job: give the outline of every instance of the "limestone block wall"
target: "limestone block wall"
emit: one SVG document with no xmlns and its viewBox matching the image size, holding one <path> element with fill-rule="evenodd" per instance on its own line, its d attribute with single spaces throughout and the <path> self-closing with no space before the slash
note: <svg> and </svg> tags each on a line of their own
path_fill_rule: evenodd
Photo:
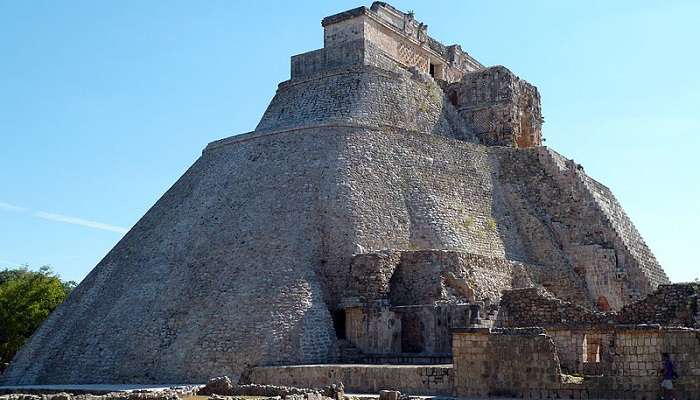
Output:
<svg viewBox="0 0 700 400">
<path fill-rule="evenodd" d="M 20 351 L 2 380 L 9 384 L 70 383 L 104 383 L 199 382 L 213 375 L 236 375 L 249 365 L 330 362 L 336 359 L 336 337 L 329 309 L 335 309 L 348 286 L 353 255 L 389 249 L 408 250 L 442 249 L 548 266 L 560 242 L 549 229 L 549 236 L 534 236 L 541 253 L 532 248 L 529 218 L 551 229 L 542 209 L 554 216 L 568 213 L 565 191 L 556 189 L 557 181 L 542 173 L 538 158 L 524 151 L 483 146 L 428 133 L 440 123 L 408 123 L 410 130 L 359 124 L 373 119 L 374 112 L 401 115 L 401 106 L 384 106 L 402 95 L 368 91 L 376 94 L 355 99 L 359 103 L 370 105 L 367 119 L 340 121 L 322 118 L 303 128 L 293 118 L 313 120 L 315 111 L 324 107 L 313 105 L 286 121 L 291 127 L 262 130 L 212 143 L 192 166 L 101 262 Z M 473 278 L 484 282 L 501 281 L 498 274 L 488 274 L 489 263 L 475 269 Z M 365 83 L 384 81 L 389 88 L 393 78 L 369 71 Z M 268 111 L 284 116 L 285 102 L 274 103 Z M 332 103 L 333 89 L 328 89 L 329 97 L 317 101 L 298 93 L 309 102 Z M 495 298 L 497 291 L 478 293 L 477 297 Z M 422 85 L 410 77 L 404 85 Z M 516 169 L 517 154 L 526 154 Z M 547 202 L 543 208 L 535 206 L 537 200 Z M 515 192 L 523 202 L 513 202 Z"/>
<path fill-rule="evenodd" d="M 405 73 L 408 69 L 380 49 L 375 43 L 362 39 L 345 42 L 340 44 L 296 55 L 291 57 L 291 80 L 303 80 L 308 79 L 317 74 L 338 72 L 343 69 L 349 69 L 361 66 L 372 66 L 380 69 L 397 73 Z"/>
<path fill-rule="evenodd" d="M 527 243 L 527 252 L 535 264 L 567 266 L 571 274 L 568 282 L 585 285 L 588 301 L 615 310 L 650 293 L 660 284 L 669 282 L 667 277 L 609 190 L 585 175 L 580 166 L 545 147 L 530 150 L 516 151 L 495 150 L 501 153 L 500 177 L 508 189 L 508 198 L 523 231 L 532 233 L 538 239 Z M 560 297 L 564 297 L 565 291 L 552 290 Z M 586 299 L 577 299 L 583 305 Z"/>
<path fill-rule="evenodd" d="M 569 329 L 547 328 L 545 333 L 552 338 L 558 353 L 560 361 L 560 365 L 563 372 L 568 373 L 581 373 L 583 370 L 584 348 L 585 334 L 581 332 Z"/>
<path fill-rule="evenodd" d="M 328 48 L 340 46 L 346 43 L 365 39 L 365 32 L 366 18 L 363 18 L 366 12 L 364 7 L 359 7 L 326 19 L 321 23 L 324 27 L 324 48 Z"/>
<path fill-rule="evenodd" d="M 349 275 L 345 293 L 338 297 L 354 299 L 362 303 L 366 303 L 389 298 L 389 282 L 401 260 L 402 252 L 398 251 L 378 251 L 380 252 L 362 253 L 353 256 L 350 266 Z"/>
<path fill-rule="evenodd" d="M 555 387 L 561 382 L 559 361 L 554 342 L 540 330 L 533 329 L 498 330 L 491 332 L 483 328 L 473 328 L 456 331 L 453 336 L 454 384 L 453 394 L 460 397 L 473 396 L 521 397 L 524 393 L 539 392 Z"/>
<path fill-rule="evenodd" d="M 656 291 L 650 294 L 642 300 L 625 306 L 618 314 L 616 319 L 619 324 L 659 324 L 667 326 L 680 326 L 700 328 L 700 312 L 698 308 L 698 298 L 700 294 L 700 284 L 694 283 L 676 284 L 660 285 Z"/>
<path fill-rule="evenodd" d="M 698 305 L 698 297 L 700 293 L 700 284 L 694 283 L 684 284 L 660 285 L 658 289 L 642 300 L 628 305 L 621 310 L 617 317 L 617 321 L 622 324 L 629 324 L 633 323 L 660 324 L 670 326 L 683 326 L 700 328 Z"/>
<path fill-rule="evenodd" d="M 559 355 L 562 371 L 569 374 L 604 375 L 610 375 L 613 368 L 613 361 L 615 337 L 615 326 L 600 326 L 578 327 L 573 326 L 568 328 L 562 327 L 546 328 L 546 334 L 551 337 L 555 344 Z"/>
<path fill-rule="evenodd" d="M 615 353 L 613 361 L 613 373 L 615 377 L 615 385 L 621 389 L 633 389 L 642 393 L 637 397 L 656 398 L 660 395 L 659 385 L 662 362 L 661 354 L 665 352 L 669 354 L 679 377 L 674 383 L 676 399 L 695 399 L 700 391 L 700 331 L 687 329 L 663 329 L 641 326 L 621 328 L 616 332 L 615 341 Z"/>
<path fill-rule="evenodd" d="M 357 393 L 377 393 L 381 390 L 398 390 L 404 393 L 419 395 L 450 395 L 452 388 L 452 368 L 448 365 L 421 366 L 409 365 L 351 365 L 325 364 L 327 365 L 299 366 L 257 367 L 252 369 L 249 380 L 253 383 L 273 385 L 318 388 L 340 382 L 344 384 L 346 392 Z"/>
<path fill-rule="evenodd" d="M 377 300 L 388 300 L 392 306 L 433 304 L 437 302 L 484 302 L 495 305 L 501 300 L 501 291 L 534 285 L 533 276 L 539 277 L 538 267 L 496 257 L 489 257 L 476 254 L 452 250 L 384 250 L 376 252 L 358 254 L 353 256 L 350 267 L 350 275 L 343 297 L 351 301 L 369 302 Z"/>
<path fill-rule="evenodd" d="M 612 320 L 611 314 L 599 312 L 595 312 L 580 305 L 556 298 L 539 288 L 528 288 L 517 290 L 507 291 L 503 293 L 498 319 L 499 326 L 508 327 L 531 327 L 535 326 L 546 327 L 557 327 L 566 326 L 570 328 L 576 326 L 589 326 L 599 324 L 604 324 Z"/>
<path fill-rule="evenodd" d="M 462 251 L 496 258 L 523 259 L 522 241 L 511 215 L 506 208 L 501 189 L 495 178 L 494 160 L 485 147 L 439 137 L 385 129 L 359 131 L 345 138 L 346 150 L 342 161 L 347 167 L 341 184 L 348 192 L 348 208 L 352 210 L 352 221 L 348 226 L 353 232 L 356 248 L 348 255 L 367 253 L 386 249 L 405 250 L 440 249 Z M 342 264 L 326 263 L 325 274 L 333 288 L 330 292 L 334 297 L 345 292 L 349 281 L 351 259 Z"/>
<path fill-rule="evenodd" d="M 415 20 L 412 14 L 402 12 L 387 4 L 376 2 L 370 8 L 360 7 L 324 18 L 322 22 L 324 29 L 324 49 L 330 50 L 337 47 L 344 47 L 348 42 L 363 41 L 392 62 L 404 69 L 415 68 L 425 73 L 432 72 L 437 79 L 452 82 L 460 79 L 465 72 L 484 68 L 480 63 L 456 46 L 447 47 L 427 35 L 427 25 Z M 385 64 L 375 64 L 376 59 L 366 57 L 366 65 L 383 66 Z"/>
<path fill-rule="evenodd" d="M 320 124 L 346 124 L 364 125 L 377 128 L 387 126 L 444 136 L 470 140 L 471 135 L 451 104 L 446 99 L 441 89 L 431 78 L 403 71 L 399 73 L 368 66 L 357 66 L 350 69 L 328 71 L 309 76 L 303 79 L 296 79 L 282 83 L 257 127 L 256 131 L 269 131 Z"/>
<path fill-rule="evenodd" d="M 693 283 L 682 284 L 662 285 L 654 292 L 643 299 L 627 305 L 617 312 L 597 312 L 573 303 L 558 299 L 540 288 L 530 288 L 505 291 L 500 304 L 498 325 L 506 327 L 524 327 L 535 326 L 570 329 L 577 327 L 591 328 L 609 326 L 619 324 L 635 325 L 642 324 L 655 324 L 665 326 L 678 326 L 692 328 L 698 328 L 698 315 L 697 298 L 700 285 Z"/>
<path fill-rule="evenodd" d="M 341 46 L 320 49 L 293 56 L 291 58 L 291 79 L 306 79 L 316 74 L 329 70 L 333 70 L 365 64 L 365 55 L 366 43 L 362 40 L 355 41 L 346 43 Z M 391 70 L 391 68 L 384 68 Z"/>
<path fill-rule="evenodd" d="M 384 306 L 351 307 L 345 309 L 346 321 L 346 336 L 350 343 L 358 349 L 366 356 L 373 356 L 382 354 L 405 355 L 409 354 L 436 355 L 450 356 L 451 352 L 451 328 L 468 326 L 470 314 L 469 306 L 465 304 L 437 304 L 390 307 Z"/>
<path fill-rule="evenodd" d="M 435 305 L 421 305 L 393 307 L 392 310 L 401 317 L 401 353 L 408 353 L 436 355 L 448 355 L 452 352 L 451 333 L 453 328 L 466 326 L 469 320 L 469 308 L 467 304 L 439 304 Z"/>
<path fill-rule="evenodd" d="M 208 149 L 197 161 L 106 256 L 20 351 L 3 377 L 7 384 L 202 382 L 215 375 L 235 376 L 248 365 L 277 362 L 320 362 L 334 359 L 335 339 L 330 314 L 324 300 L 325 285 L 319 274 L 322 260 L 337 252 L 351 252 L 353 238 L 335 220 L 346 215 L 343 191 L 336 183 L 342 145 L 319 132 L 253 139 Z"/>
<path fill-rule="evenodd" d="M 354 307 L 345 309 L 346 317 L 346 337 L 352 344 L 365 354 L 392 354 L 401 353 L 401 342 L 402 322 L 401 315 L 386 307 Z"/>
<path fill-rule="evenodd" d="M 583 332 L 546 331 L 533 328 L 510 330 L 465 329 L 456 331 L 453 337 L 454 359 L 454 394 L 460 396 L 509 396 L 515 398 L 538 399 L 552 398 L 593 399 L 625 399 L 636 400 L 657 399 L 661 394 L 660 385 L 661 353 L 668 352 L 680 377 L 674 381 L 675 399 L 694 400 L 700 390 L 700 331 L 693 329 L 660 328 L 646 325 L 629 326 L 615 326 L 605 333 L 593 331 Z M 593 372 L 597 375 L 574 379 L 561 373 L 559 369 L 560 357 L 564 357 L 569 363 L 571 347 L 560 345 L 566 335 L 571 338 L 586 351 L 586 344 L 601 343 L 607 351 L 598 362 L 583 362 L 585 372 Z M 578 340 L 581 334 L 588 336 L 593 335 L 595 340 L 584 337 L 583 344 Z M 587 357 L 577 349 L 578 357 Z"/>
<path fill-rule="evenodd" d="M 524 148 L 532 147 L 541 145 L 541 131 L 542 119 L 539 93 L 536 87 L 519 78 L 503 66 L 495 66 L 472 72 L 466 73 L 459 82 L 451 83 L 446 89 L 447 96 L 483 144 Z"/>
</svg>

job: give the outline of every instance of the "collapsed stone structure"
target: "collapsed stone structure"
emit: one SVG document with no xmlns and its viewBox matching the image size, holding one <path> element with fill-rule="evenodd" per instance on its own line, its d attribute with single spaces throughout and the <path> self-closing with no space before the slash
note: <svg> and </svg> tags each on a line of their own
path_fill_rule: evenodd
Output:
<svg viewBox="0 0 700 400">
<path fill-rule="evenodd" d="M 502 66 L 485 67 L 456 45 L 446 47 L 427 35 L 427 25 L 385 3 L 376 1 L 370 8 L 360 7 L 323 19 L 324 48 L 291 57 L 291 79 L 281 84 L 255 131 L 209 143 L 198 160 L 106 256 L 18 354 L 3 378 L 5 383 L 196 382 L 214 375 L 239 375 L 245 368 L 264 365 L 346 362 L 431 364 L 452 362 L 455 348 L 452 330 L 471 326 L 507 328 L 503 292 L 530 287 L 584 309 L 618 312 L 649 295 L 668 278 L 609 189 L 586 175 L 581 166 L 542 146 L 540 98 L 537 89 Z"/>
</svg>

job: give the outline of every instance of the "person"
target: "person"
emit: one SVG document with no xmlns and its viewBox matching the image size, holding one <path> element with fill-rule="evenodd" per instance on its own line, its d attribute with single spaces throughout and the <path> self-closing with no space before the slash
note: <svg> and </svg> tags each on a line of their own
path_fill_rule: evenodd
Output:
<svg viewBox="0 0 700 400">
<path fill-rule="evenodd" d="M 663 392 L 662 399 L 665 400 L 675 400 L 675 396 L 673 390 L 673 380 L 677 378 L 673 363 L 668 353 L 662 353 L 662 357 L 663 367 L 661 371 L 662 375 L 661 387 Z"/>
</svg>

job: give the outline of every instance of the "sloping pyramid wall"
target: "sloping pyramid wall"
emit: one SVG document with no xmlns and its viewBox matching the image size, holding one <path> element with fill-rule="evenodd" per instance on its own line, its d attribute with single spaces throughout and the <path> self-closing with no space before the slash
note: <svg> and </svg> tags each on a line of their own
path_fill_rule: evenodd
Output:
<svg viewBox="0 0 700 400">
<path fill-rule="evenodd" d="M 427 111 L 437 113 L 417 125 L 383 126 L 369 120 L 307 121 L 304 128 L 270 124 L 266 129 L 214 143 L 98 265 L 20 351 L 3 377 L 4 384 L 85 383 L 196 383 L 223 374 L 235 376 L 248 366 L 287 363 L 315 363 L 335 360 L 336 340 L 329 310 L 341 300 L 352 255 L 384 249 L 448 249 L 533 263 L 569 274 L 570 281 L 548 284 L 554 290 L 564 291 L 585 281 L 575 270 L 577 259 L 562 245 L 546 208 L 532 203 L 538 180 L 551 178 L 530 172 L 543 169 L 541 149 L 521 150 L 483 146 L 449 138 L 461 136 L 445 111 L 446 98 L 432 95 Z M 569 230 L 606 229 L 614 239 L 600 247 L 623 253 L 625 240 L 642 241 L 635 236 L 621 234 L 630 230 L 609 218 L 603 227 L 584 221 Z M 366 89 L 382 96 L 360 96 L 353 104 L 351 115 L 371 115 L 377 102 L 391 101 L 392 92 L 368 84 Z M 661 277 L 654 281 L 640 269 L 640 277 L 652 287 L 665 277 L 652 256 L 648 269 Z M 412 85 L 409 75 L 381 76 L 385 86 Z M 585 206 L 562 197 L 572 217 Z M 337 104 L 336 92 L 328 88 L 324 104 Z M 585 203 L 587 212 L 602 214 L 601 207 Z M 627 251 L 626 263 L 638 256 L 634 251 Z M 529 163 L 528 168 L 517 169 L 512 162 Z M 307 107 L 291 100 L 287 107 Z M 376 82 L 376 77 L 367 76 L 365 82 Z M 442 136 L 432 134 L 439 125 Z M 278 96 L 288 95 L 281 86 Z M 275 99 L 271 108 L 283 103 Z M 590 190 L 582 184 L 576 190 Z"/>
</svg>

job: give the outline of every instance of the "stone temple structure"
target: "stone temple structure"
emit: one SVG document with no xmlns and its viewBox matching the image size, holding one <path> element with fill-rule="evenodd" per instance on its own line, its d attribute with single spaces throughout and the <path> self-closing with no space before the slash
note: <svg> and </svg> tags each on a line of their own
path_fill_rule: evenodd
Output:
<svg viewBox="0 0 700 400">
<path fill-rule="evenodd" d="M 584 173 L 583 167 L 542 145 L 539 90 L 502 66 L 485 67 L 458 45 L 445 46 L 428 35 L 426 25 L 382 1 L 323 18 L 324 48 L 291 57 L 291 79 L 282 83 L 255 130 L 210 143 L 196 162 L 103 259 L 15 357 L 3 379 L 5 384 L 199 382 L 223 374 L 262 380 L 289 379 L 288 385 L 312 376 L 331 377 L 322 368 L 292 373 L 280 365 L 337 364 L 451 365 L 420 373 L 415 392 L 484 394 L 504 383 L 482 381 L 484 370 L 468 380 L 464 365 L 516 348 L 542 357 L 534 380 L 564 386 L 551 374 L 620 371 L 619 353 L 608 351 L 620 324 L 672 324 L 697 329 L 697 287 L 668 285 L 668 278 L 610 190 Z M 673 337 L 660 326 L 652 335 Z M 408 386 L 412 377 L 398 378 Z"/>
</svg>

